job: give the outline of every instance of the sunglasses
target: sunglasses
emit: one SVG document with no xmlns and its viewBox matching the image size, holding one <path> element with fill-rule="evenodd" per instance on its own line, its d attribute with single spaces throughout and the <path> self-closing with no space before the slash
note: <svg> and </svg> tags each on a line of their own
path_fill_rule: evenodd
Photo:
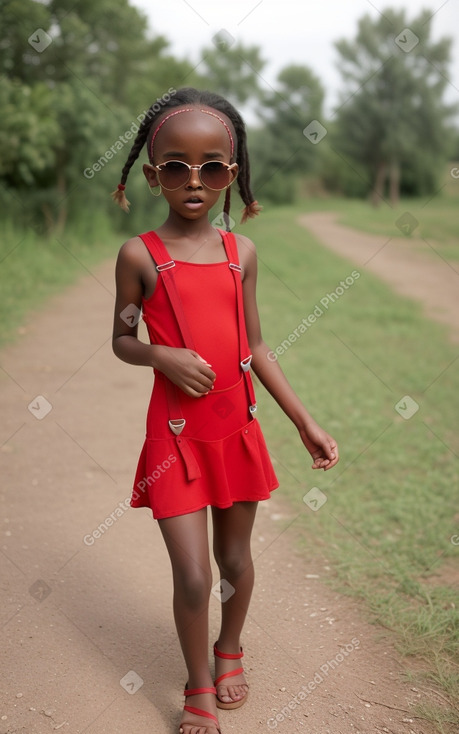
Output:
<svg viewBox="0 0 459 734">
<path fill-rule="evenodd" d="M 237 174 L 234 170 L 236 163 L 230 165 L 219 161 L 209 161 L 199 165 L 190 165 L 182 161 L 171 160 L 153 167 L 157 172 L 157 177 L 162 188 L 168 191 L 174 191 L 188 184 L 193 169 L 197 170 L 201 183 L 206 187 L 215 191 L 220 191 L 226 188 L 233 183 Z"/>
</svg>

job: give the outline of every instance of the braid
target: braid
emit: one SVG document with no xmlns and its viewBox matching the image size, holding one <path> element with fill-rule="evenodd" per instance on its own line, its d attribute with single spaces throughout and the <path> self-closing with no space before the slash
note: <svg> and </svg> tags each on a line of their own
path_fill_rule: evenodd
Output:
<svg viewBox="0 0 459 734">
<path fill-rule="evenodd" d="M 130 204 L 125 195 L 125 186 L 129 172 L 132 166 L 137 159 L 144 145 L 148 135 L 151 124 L 150 108 L 147 114 L 141 123 L 135 140 L 125 164 L 122 170 L 121 179 L 116 190 L 112 192 L 111 196 L 116 203 L 128 214 Z"/>
<path fill-rule="evenodd" d="M 233 105 L 220 95 L 206 91 L 202 92 L 191 87 L 185 87 L 180 89 L 163 104 L 158 117 L 154 108 L 159 106 L 156 102 L 150 107 L 138 130 L 137 136 L 122 171 L 121 179 L 117 189 L 112 194 L 112 198 L 128 213 L 129 205 L 124 192 L 127 179 L 132 166 L 139 156 L 143 147 L 147 142 L 149 150 L 151 138 L 157 126 L 157 121 L 173 108 L 188 105 L 204 105 L 224 114 L 231 122 L 236 134 L 235 157 L 239 170 L 237 181 L 239 193 L 245 206 L 242 217 L 242 223 L 258 214 L 261 208 L 255 200 L 250 187 L 250 168 L 245 125 L 243 119 Z M 231 187 L 227 187 L 223 211 L 225 224 L 229 228 L 230 195 Z"/>
<path fill-rule="evenodd" d="M 237 162 L 240 170 L 243 174 L 238 180 L 239 192 L 242 200 L 246 205 L 243 212 L 242 219 L 242 223 L 246 222 L 248 218 L 253 218 L 262 210 L 255 199 L 250 186 L 250 165 L 247 144 L 246 132 L 244 123 L 237 112 L 238 124 L 234 121 L 237 137 L 239 142 L 238 151 L 238 158 Z"/>
</svg>

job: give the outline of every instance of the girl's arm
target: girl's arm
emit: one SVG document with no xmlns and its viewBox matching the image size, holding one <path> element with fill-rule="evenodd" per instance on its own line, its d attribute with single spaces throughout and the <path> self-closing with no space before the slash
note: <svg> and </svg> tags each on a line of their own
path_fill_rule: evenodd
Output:
<svg viewBox="0 0 459 734">
<path fill-rule="evenodd" d="M 212 386 L 216 376 L 203 358 L 194 351 L 182 348 L 176 348 L 163 345 L 153 345 L 147 344 L 138 339 L 138 315 L 142 306 L 142 299 L 144 291 L 144 274 L 148 273 L 153 291 L 156 281 L 157 275 L 150 256 L 142 241 L 138 238 L 130 239 L 121 247 L 116 264 L 116 294 L 112 345 L 115 356 L 130 364 L 146 366 L 160 370 L 175 384 L 191 397 L 198 397 L 208 393 Z"/>
<path fill-rule="evenodd" d="M 256 298 L 257 262 L 255 245 L 247 238 L 238 234 L 237 238 L 241 264 L 243 268 L 243 281 L 244 309 L 249 346 L 252 353 L 252 368 L 259 379 L 297 428 L 304 444 L 314 460 L 312 468 L 328 470 L 334 466 L 339 460 L 338 448 L 335 440 L 316 423 L 299 399 L 281 369 L 277 361 L 272 361 L 267 356 L 272 353 L 262 337 Z"/>
</svg>

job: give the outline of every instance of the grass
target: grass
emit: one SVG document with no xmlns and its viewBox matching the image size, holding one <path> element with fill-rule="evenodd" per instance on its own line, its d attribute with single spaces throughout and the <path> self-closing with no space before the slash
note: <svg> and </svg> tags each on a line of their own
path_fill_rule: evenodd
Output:
<svg viewBox="0 0 459 734">
<path fill-rule="evenodd" d="M 270 398 L 259 389 L 260 416 L 281 483 L 281 491 L 297 513 L 304 554 L 318 553 L 330 560 L 336 573 L 334 582 L 339 590 L 365 600 L 371 619 L 394 632 L 398 648 L 404 655 L 424 661 L 422 675 L 452 701 L 458 700 L 459 594 L 452 571 L 459 549 L 451 540 L 458 532 L 455 504 L 457 499 L 459 439 L 457 431 L 457 407 L 451 397 L 459 392 L 457 349 L 448 343 L 445 329 L 422 318 L 419 306 L 395 295 L 377 279 L 365 273 L 325 309 L 321 303 L 354 269 L 351 264 L 324 250 L 296 221 L 297 208 L 268 212 L 243 230 L 258 243 L 260 259 L 259 303 L 265 338 L 274 349 L 284 341 L 285 351 L 278 360 L 315 418 L 337 439 L 341 447 L 341 463 L 329 473 L 311 473 L 308 455 L 302 451 L 296 431 Z M 419 710 L 421 715 L 436 722 L 439 732 L 448 732 L 459 723 L 458 709 L 451 706 Z M 287 337 L 318 305 L 324 312 L 297 340 Z M 401 417 L 393 407 L 407 394 L 420 407 L 409 420 Z M 315 512 L 303 502 L 303 496 L 315 486 L 326 495 L 326 502 Z"/>
<path fill-rule="evenodd" d="M 78 227 L 58 236 L 40 237 L 30 228 L 24 229 L 7 221 L 3 226 L 2 237 L 0 244 L 0 288 L 2 295 L 0 302 L 0 346 L 15 339 L 21 332 L 21 326 L 28 314 L 35 310 L 51 296 L 73 282 L 98 262 L 116 253 L 116 237 L 110 229 L 108 223 L 102 219 L 97 221 L 93 215 L 88 222 L 81 222 Z M 118 245 L 122 242 L 118 235 Z"/>
</svg>

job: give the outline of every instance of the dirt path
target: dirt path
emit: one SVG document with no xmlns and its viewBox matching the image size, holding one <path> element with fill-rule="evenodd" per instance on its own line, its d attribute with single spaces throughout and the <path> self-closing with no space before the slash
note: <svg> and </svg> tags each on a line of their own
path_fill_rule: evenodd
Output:
<svg viewBox="0 0 459 734">
<path fill-rule="evenodd" d="M 171 613 L 171 570 L 159 531 L 148 510 L 126 510 L 135 464 L 144 436 L 144 418 L 151 385 L 150 371 L 120 363 L 111 353 L 110 336 L 113 302 L 113 261 L 102 265 L 31 318 L 17 343 L 0 354 L 1 464 L 3 603 L 1 613 L 3 671 L 0 717 L 0 734 L 62 732 L 72 734 L 171 734 L 177 732 L 185 675 Z M 295 550 L 296 513 L 284 505 L 280 488 L 269 502 L 261 503 L 253 541 L 257 583 L 243 638 L 251 687 L 250 701 L 240 710 L 219 715 L 223 734 L 251 734 L 273 730 L 314 734 L 388 733 L 397 734 L 432 734 L 432 727 L 408 712 L 428 695 L 402 680 L 403 663 L 379 628 L 366 624 L 357 603 L 330 590 L 323 581 L 332 572 L 323 557 L 301 558 Z M 211 642 L 217 633 L 220 601 L 211 595 Z"/>
<path fill-rule="evenodd" d="M 298 220 L 313 233 L 319 241 L 335 252 L 350 260 L 358 266 L 373 273 L 389 284 L 397 293 L 415 300 L 421 304 L 426 316 L 448 326 L 453 341 L 459 344 L 459 263 L 447 262 L 424 240 L 403 237 L 391 238 L 369 234 L 342 225 L 337 222 L 338 215 L 330 212 L 316 212 L 309 214 L 301 215 Z"/>
</svg>

